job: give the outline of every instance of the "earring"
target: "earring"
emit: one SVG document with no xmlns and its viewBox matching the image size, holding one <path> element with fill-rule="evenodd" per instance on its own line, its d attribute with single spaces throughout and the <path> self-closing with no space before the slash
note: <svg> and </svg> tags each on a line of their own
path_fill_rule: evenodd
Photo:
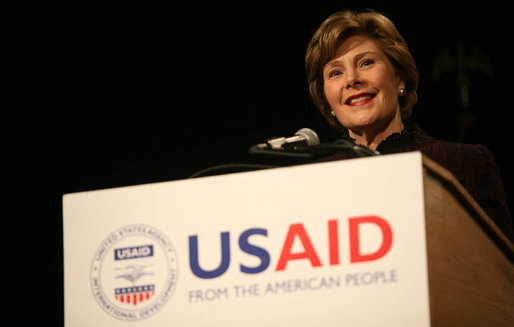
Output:
<svg viewBox="0 0 514 327">
<path fill-rule="evenodd" d="M 330 114 L 335 117 L 335 113 L 334 110 L 331 110 Z"/>
<path fill-rule="evenodd" d="M 401 96 L 405 96 L 407 93 L 406 89 L 405 88 L 401 88 L 403 89 L 400 89 L 399 95 Z"/>
</svg>

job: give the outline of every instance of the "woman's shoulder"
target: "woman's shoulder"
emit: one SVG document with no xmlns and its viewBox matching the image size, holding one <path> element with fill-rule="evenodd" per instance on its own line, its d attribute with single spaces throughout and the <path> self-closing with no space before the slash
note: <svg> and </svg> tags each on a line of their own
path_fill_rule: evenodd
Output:
<svg viewBox="0 0 514 327">
<path fill-rule="evenodd" d="M 411 151 L 420 151 L 426 156 L 450 171 L 467 186 L 472 187 L 468 184 L 481 176 L 485 176 L 499 173 L 494 157 L 488 148 L 482 144 L 473 144 L 443 140 L 429 136 L 419 128 L 415 128 L 411 133 L 411 138 L 406 146 Z"/>
<path fill-rule="evenodd" d="M 426 155 L 437 162 L 441 160 L 441 164 L 453 164 L 460 166 L 469 164 L 474 165 L 489 162 L 494 162 L 494 158 L 488 148 L 482 144 L 470 144 L 466 143 L 452 142 L 431 138 L 430 140 L 420 145 L 420 150 Z"/>
<path fill-rule="evenodd" d="M 430 136 L 426 133 L 414 122 L 407 121 L 403 132 L 398 134 L 394 134 L 384 141 L 379 147 L 382 153 L 391 153 L 411 151 L 420 151 L 431 159 L 444 165 L 448 160 L 457 164 L 462 165 L 464 160 L 473 162 L 473 159 L 486 160 L 495 160 L 486 146 L 481 144 L 472 144 L 447 141 Z"/>
</svg>

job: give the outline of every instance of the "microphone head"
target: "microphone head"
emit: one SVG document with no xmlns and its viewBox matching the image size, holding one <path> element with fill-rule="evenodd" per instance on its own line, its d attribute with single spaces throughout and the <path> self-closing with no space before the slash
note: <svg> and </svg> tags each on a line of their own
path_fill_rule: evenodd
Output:
<svg viewBox="0 0 514 327">
<path fill-rule="evenodd" d="M 301 136 L 305 138 L 305 142 L 306 142 L 308 146 L 315 145 L 319 145 L 320 143 L 319 137 L 318 136 L 312 129 L 306 128 L 302 128 L 295 133 L 295 135 Z"/>
</svg>

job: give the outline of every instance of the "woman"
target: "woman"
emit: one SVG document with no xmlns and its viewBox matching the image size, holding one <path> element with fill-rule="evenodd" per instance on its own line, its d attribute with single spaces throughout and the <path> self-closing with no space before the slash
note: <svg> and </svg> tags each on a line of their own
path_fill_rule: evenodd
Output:
<svg viewBox="0 0 514 327">
<path fill-rule="evenodd" d="M 330 125 L 340 131 L 343 137 L 357 144 L 385 154 L 413 151 L 419 151 L 453 173 L 471 195 L 505 233 L 510 239 L 514 240 L 511 218 L 506 203 L 506 198 L 499 172 L 492 156 L 486 147 L 479 145 L 470 145 L 440 141 L 425 134 L 410 118 L 413 107 L 417 100 L 418 70 L 405 41 L 391 21 L 383 15 L 369 10 L 364 12 L 343 11 L 335 13 L 326 19 L 315 33 L 308 46 L 306 53 L 306 64 L 307 78 L 311 98 Z M 323 160 L 337 160 L 347 158 L 349 154 L 339 153 Z"/>
</svg>

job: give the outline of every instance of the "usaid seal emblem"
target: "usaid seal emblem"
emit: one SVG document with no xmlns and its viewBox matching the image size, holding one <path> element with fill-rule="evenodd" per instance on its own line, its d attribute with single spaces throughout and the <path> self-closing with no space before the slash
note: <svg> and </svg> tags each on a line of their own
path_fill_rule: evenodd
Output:
<svg viewBox="0 0 514 327">
<path fill-rule="evenodd" d="M 121 320 L 132 321 L 144 319 L 154 314 L 164 306 L 173 292 L 176 284 L 178 268 L 176 253 L 171 243 L 166 236 L 156 229 L 146 225 L 135 224 L 122 227 L 105 238 L 94 255 L 91 268 L 91 285 L 94 297 L 101 307 L 110 315 Z"/>
</svg>

